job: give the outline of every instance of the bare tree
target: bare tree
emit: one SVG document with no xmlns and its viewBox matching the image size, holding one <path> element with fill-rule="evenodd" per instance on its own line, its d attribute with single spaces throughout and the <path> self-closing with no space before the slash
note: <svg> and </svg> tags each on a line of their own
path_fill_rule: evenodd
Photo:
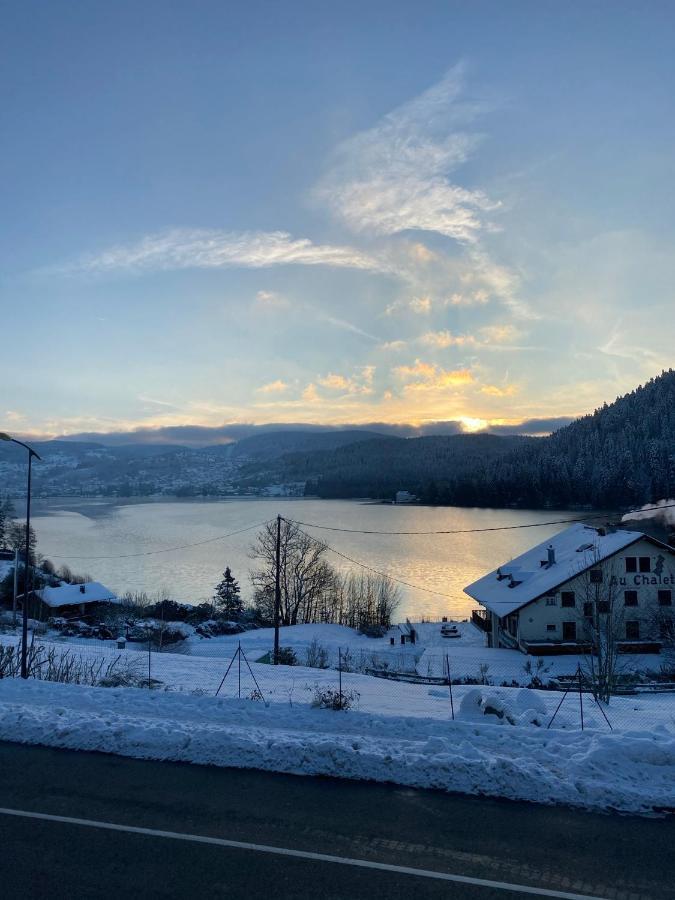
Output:
<svg viewBox="0 0 675 900">
<path fill-rule="evenodd" d="M 280 619 L 283 626 L 316 621 L 326 609 L 326 594 L 334 576 L 332 568 L 323 558 L 326 550 L 325 544 L 310 537 L 294 524 L 282 520 L 281 527 L 280 578 L 281 590 Z M 260 567 L 252 572 L 250 576 L 255 591 L 254 602 L 262 618 L 269 622 L 273 621 L 276 565 L 276 543 L 277 529 L 276 522 L 270 522 L 257 534 L 249 556 L 260 563 Z"/>
<path fill-rule="evenodd" d="M 594 698 L 608 704 L 616 686 L 621 669 L 619 661 L 620 643 L 625 631 L 623 605 L 620 600 L 619 580 L 611 565 L 596 558 L 579 576 L 582 601 L 582 630 L 590 646 L 590 653 L 584 656 L 582 669 L 590 682 Z"/>
</svg>

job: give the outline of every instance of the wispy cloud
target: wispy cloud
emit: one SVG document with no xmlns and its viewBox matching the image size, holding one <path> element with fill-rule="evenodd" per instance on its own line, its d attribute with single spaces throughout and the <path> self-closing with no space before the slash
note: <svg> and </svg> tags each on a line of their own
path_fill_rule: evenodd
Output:
<svg viewBox="0 0 675 900">
<path fill-rule="evenodd" d="M 201 229 L 195 230 L 176 229 L 144 237 L 135 243 L 113 247 L 98 254 L 86 257 L 66 267 L 63 271 L 99 273 L 117 270 L 164 270 L 194 268 L 266 268 L 279 265 L 316 265 L 381 272 L 390 270 L 386 262 L 356 248 L 329 244 L 316 244 L 305 238 L 296 239 L 286 232 L 229 232 Z"/>
<path fill-rule="evenodd" d="M 375 372 L 375 367 L 371 365 L 360 367 L 358 372 L 351 376 L 346 376 L 339 374 L 333 373 L 317 378 L 317 383 L 328 390 L 337 392 L 341 394 L 358 395 L 369 395 L 373 393 L 373 383 Z"/>
<path fill-rule="evenodd" d="M 328 315 L 318 314 L 316 318 L 336 328 L 348 331 L 365 338 L 375 343 L 379 343 L 381 339 L 346 320 Z"/>
<path fill-rule="evenodd" d="M 475 346 L 477 342 L 474 336 L 468 335 L 456 335 L 447 330 L 442 330 L 435 332 L 431 331 L 424 334 L 419 338 L 419 342 L 427 346 L 439 349 L 444 349 L 453 346 Z"/>
<path fill-rule="evenodd" d="M 256 389 L 258 393 L 269 394 L 277 394 L 285 392 L 288 388 L 288 384 L 278 378 L 277 380 L 267 383 Z"/>
<path fill-rule="evenodd" d="M 384 116 L 376 126 L 343 142 L 335 151 L 330 169 L 316 188 L 316 196 L 354 231 L 377 235 L 391 235 L 412 229 L 436 232 L 466 243 L 474 242 L 484 227 L 483 214 L 497 207 L 481 190 L 470 190 L 451 182 L 448 176 L 469 158 L 479 139 L 478 135 L 464 130 L 480 111 L 478 105 L 461 102 L 463 75 L 462 66 L 456 66 L 438 83 L 420 95 Z"/>
</svg>

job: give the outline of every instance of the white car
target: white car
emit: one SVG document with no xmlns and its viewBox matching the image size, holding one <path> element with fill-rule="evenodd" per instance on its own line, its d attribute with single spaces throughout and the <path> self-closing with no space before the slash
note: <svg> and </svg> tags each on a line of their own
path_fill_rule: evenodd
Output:
<svg viewBox="0 0 675 900">
<path fill-rule="evenodd" d="M 445 638 L 457 638 L 462 637 L 456 625 L 452 623 L 444 623 L 441 627 L 441 636 Z"/>
</svg>

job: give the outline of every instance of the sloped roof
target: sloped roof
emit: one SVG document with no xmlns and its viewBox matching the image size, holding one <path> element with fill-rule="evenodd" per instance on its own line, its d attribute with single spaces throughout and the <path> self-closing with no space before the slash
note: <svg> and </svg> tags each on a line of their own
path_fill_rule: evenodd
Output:
<svg viewBox="0 0 675 900">
<path fill-rule="evenodd" d="M 94 602 L 105 602 L 116 603 L 120 602 L 114 592 L 98 582 L 89 582 L 82 584 L 68 584 L 63 582 L 57 587 L 47 587 L 35 592 L 45 604 L 51 608 Z"/>
<path fill-rule="evenodd" d="M 464 592 L 499 617 L 506 616 L 555 588 L 593 565 L 645 537 L 642 532 L 620 530 L 604 534 L 596 528 L 579 523 L 572 525 L 551 539 L 539 544 L 464 588 Z M 554 550 L 555 563 L 542 565 L 542 561 L 547 561 L 550 546 Z"/>
</svg>

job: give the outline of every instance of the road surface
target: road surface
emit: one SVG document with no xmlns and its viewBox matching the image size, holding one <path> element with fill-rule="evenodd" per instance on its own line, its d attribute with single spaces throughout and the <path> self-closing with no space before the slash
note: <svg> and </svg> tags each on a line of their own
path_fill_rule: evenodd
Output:
<svg viewBox="0 0 675 900">
<path fill-rule="evenodd" d="M 518 896 L 600 897 L 621 900 L 675 898 L 672 849 L 675 844 L 675 821 L 612 816 L 342 780 L 304 778 L 253 771 L 212 768 L 0 743 L 0 892 L 3 898 L 194 898 L 369 898 L 510 898 Z"/>
</svg>

